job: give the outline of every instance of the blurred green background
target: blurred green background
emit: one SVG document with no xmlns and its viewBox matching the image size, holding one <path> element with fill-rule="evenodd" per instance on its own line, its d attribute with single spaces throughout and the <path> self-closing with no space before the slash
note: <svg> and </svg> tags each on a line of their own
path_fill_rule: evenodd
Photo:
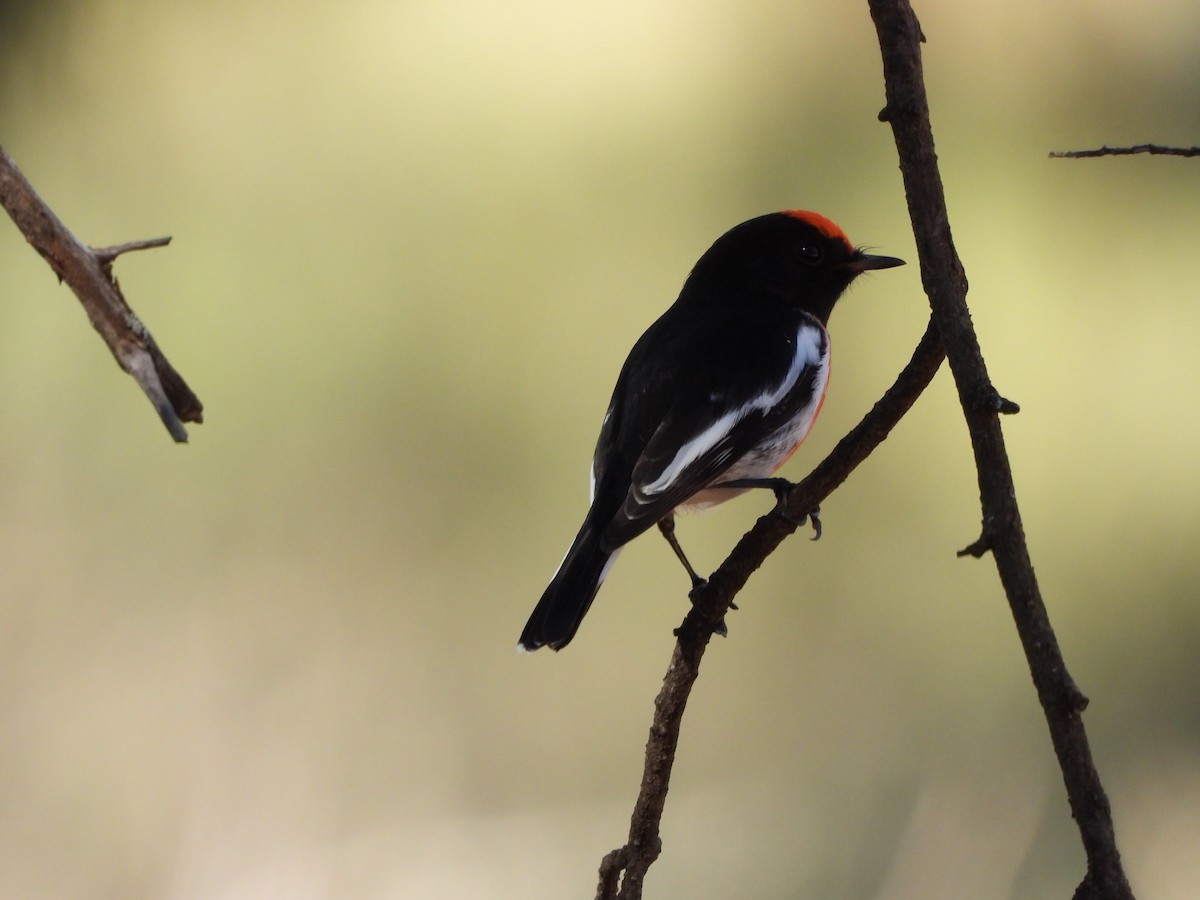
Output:
<svg viewBox="0 0 1200 900">
<path fill-rule="evenodd" d="M 857 241 L 916 262 L 889 130 L 874 119 L 883 101 L 878 46 L 862 2 L 495 3 L 43 1 L 0 4 L 0 139 L 58 214 L 89 244 L 173 234 L 171 247 L 121 258 L 116 270 L 127 296 L 207 407 L 189 446 L 174 446 L 133 382 L 118 370 L 74 299 L 9 223 L 0 226 L 0 486 L 0 896 L 6 898 L 552 898 L 592 896 L 599 859 L 625 838 L 651 711 L 685 603 L 683 574 L 657 537 L 628 548 L 568 652 L 517 656 L 515 638 L 583 516 L 592 443 L 618 368 L 633 340 L 672 301 L 693 260 L 727 227 L 762 212 L 796 206 L 829 214 Z M 1034 560 L 1070 669 L 1093 703 L 1085 717 L 1139 898 L 1193 898 L 1200 878 L 1200 469 L 1197 161 L 1161 158 L 1048 161 L 1047 151 L 1147 141 L 1193 145 L 1200 129 L 1200 6 L 1179 3 L 977 4 L 921 3 L 935 132 L 976 325 L 996 384 L 1024 410 L 1004 423 Z M 1084 862 L 1039 708 L 991 562 L 954 558 L 980 531 L 973 460 L 947 371 L 895 433 L 824 507 L 825 539 L 788 541 L 742 593 L 728 639 L 712 645 L 690 707 L 648 897 L 787 898 L 1069 897 Z M 908 357 L 928 318 L 916 264 L 860 282 L 833 316 L 834 380 L 820 425 L 785 473 L 800 478 L 873 403 Z M 709 571 L 771 501 L 749 496 L 679 526 L 692 558 Z"/>
</svg>

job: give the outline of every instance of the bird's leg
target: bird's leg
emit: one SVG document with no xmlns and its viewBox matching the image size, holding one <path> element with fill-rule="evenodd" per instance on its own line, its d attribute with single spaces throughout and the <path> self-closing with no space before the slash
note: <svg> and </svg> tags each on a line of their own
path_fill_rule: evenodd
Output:
<svg viewBox="0 0 1200 900">
<path fill-rule="evenodd" d="M 786 512 L 784 505 L 787 493 L 796 485 L 783 477 L 765 477 L 737 479 L 713 485 L 712 488 L 745 489 L 770 489 L 774 493 L 778 507 L 786 518 L 798 527 L 804 525 L 806 521 L 811 522 L 814 532 L 811 540 L 816 541 L 822 537 L 822 526 L 819 506 L 798 519 Z"/>
<path fill-rule="evenodd" d="M 670 514 L 657 523 L 660 531 L 687 572 L 692 582 L 692 591 L 705 583 L 705 579 L 699 576 L 690 563 L 677 540 L 675 534 L 674 514 Z"/>
<path fill-rule="evenodd" d="M 706 580 L 698 575 L 688 560 L 675 536 L 675 528 L 674 515 L 670 514 L 657 523 L 659 529 L 686 570 L 692 582 L 692 586 L 689 597 L 699 588 L 706 584 Z M 723 617 L 713 630 L 717 634 L 723 637 L 727 636 L 727 630 Z M 730 609 L 737 609 L 736 605 L 731 602 Z"/>
<path fill-rule="evenodd" d="M 713 488 L 723 488 L 743 490 L 748 489 L 771 489 L 777 500 L 782 502 L 786 493 L 796 485 L 787 479 L 780 477 L 763 477 L 761 478 L 743 478 L 719 483 L 711 486 Z"/>
</svg>

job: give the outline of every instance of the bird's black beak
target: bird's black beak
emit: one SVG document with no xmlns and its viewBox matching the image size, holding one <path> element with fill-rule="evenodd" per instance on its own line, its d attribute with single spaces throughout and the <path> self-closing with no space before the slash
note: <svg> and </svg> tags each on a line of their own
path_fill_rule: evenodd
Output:
<svg viewBox="0 0 1200 900">
<path fill-rule="evenodd" d="M 849 269 L 857 274 L 869 270 L 885 269 L 905 265 L 905 261 L 901 259 L 892 257 L 866 254 L 858 251 L 844 264 L 845 268 Z"/>
</svg>

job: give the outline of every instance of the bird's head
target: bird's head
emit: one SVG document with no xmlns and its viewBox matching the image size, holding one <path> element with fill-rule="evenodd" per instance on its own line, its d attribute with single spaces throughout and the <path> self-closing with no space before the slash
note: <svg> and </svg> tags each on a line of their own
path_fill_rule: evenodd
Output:
<svg viewBox="0 0 1200 900">
<path fill-rule="evenodd" d="M 838 298 L 858 275 L 866 271 L 903 265 L 905 261 L 892 257 L 871 255 L 854 246 L 840 227 L 824 216 L 810 211 L 791 210 L 760 216 L 737 225 L 717 240 L 696 264 L 685 290 L 701 288 L 704 300 L 722 302 L 781 301 L 806 311 L 826 323 Z"/>
</svg>

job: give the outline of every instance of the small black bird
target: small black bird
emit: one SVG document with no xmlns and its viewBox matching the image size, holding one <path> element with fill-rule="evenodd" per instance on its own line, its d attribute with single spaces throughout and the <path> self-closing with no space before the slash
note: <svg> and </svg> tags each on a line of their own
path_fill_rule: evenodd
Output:
<svg viewBox="0 0 1200 900">
<path fill-rule="evenodd" d="M 703 508 L 740 494 L 747 483 L 769 478 L 800 447 L 822 406 L 829 375 L 828 317 L 841 294 L 864 271 L 904 265 L 900 258 L 868 255 L 853 246 L 839 226 L 817 213 L 794 210 L 759 216 L 735 227 L 719 238 L 697 262 L 675 303 L 639 338 L 622 367 L 600 432 L 593 459 L 591 507 L 572 546 L 536 606 L 519 640 L 519 650 L 561 649 L 571 641 L 621 546 L 658 524 L 696 583 L 701 582 L 673 538 L 674 511 Z"/>
</svg>

